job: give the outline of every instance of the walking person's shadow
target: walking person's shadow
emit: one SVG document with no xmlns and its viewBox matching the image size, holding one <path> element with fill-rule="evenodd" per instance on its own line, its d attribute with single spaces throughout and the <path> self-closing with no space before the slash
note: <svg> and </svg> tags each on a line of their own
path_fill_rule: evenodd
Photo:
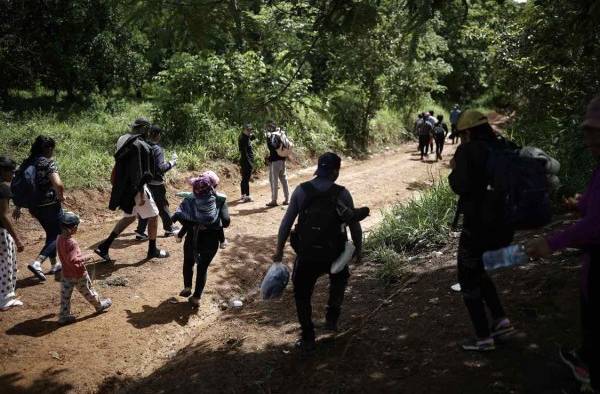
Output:
<svg viewBox="0 0 600 394">
<path fill-rule="evenodd" d="M 153 325 L 160 325 L 167 324 L 171 322 L 175 322 L 181 326 L 187 325 L 191 315 L 197 312 L 187 301 L 183 302 L 177 302 L 174 298 L 170 298 L 161 302 L 158 306 L 154 307 L 147 305 L 142 305 L 142 312 L 133 312 L 130 310 L 126 310 L 127 316 L 127 321 L 136 328 L 141 329 L 149 327 Z"/>
</svg>

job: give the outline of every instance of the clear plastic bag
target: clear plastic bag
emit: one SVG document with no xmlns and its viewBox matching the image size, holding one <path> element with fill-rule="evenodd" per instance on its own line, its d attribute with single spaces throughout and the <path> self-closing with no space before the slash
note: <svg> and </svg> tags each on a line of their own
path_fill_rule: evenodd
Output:
<svg viewBox="0 0 600 394">
<path fill-rule="evenodd" d="M 287 266 L 281 262 L 274 262 L 269 268 L 262 282 L 260 290 L 262 298 L 265 300 L 273 299 L 281 297 L 289 281 L 290 274 Z"/>
</svg>

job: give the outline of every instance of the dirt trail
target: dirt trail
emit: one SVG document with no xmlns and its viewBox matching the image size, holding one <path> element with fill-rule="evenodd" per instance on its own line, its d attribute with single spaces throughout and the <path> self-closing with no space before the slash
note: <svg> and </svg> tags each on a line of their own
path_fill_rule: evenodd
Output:
<svg viewBox="0 0 600 394">
<path fill-rule="evenodd" d="M 26 306 L 0 314 L 1 345 L 0 350 L 0 385 L 4 392 L 38 391 L 45 392 L 95 392 L 101 384 L 108 392 L 117 387 L 106 382 L 132 381 L 148 375 L 175 357 L 180 350 L 198 341 L 199 333 L 208 333 L 216 338 L 202 338 L 220 343 L 228 338 L 229 326 L 223 320 L 231 311 L 222 312 L 220 306 L 234 296 L 243 298 L 249 311 L 254 303 L 255 290 L 271 260 L 277 228 L 284 211 L 283 207 L 268 209 L 264 206 L 269 194 L 267 181 L 262 180 L 251 185 L 256 202 L 247 204 L 231 203 L 232 226 L 225 232 L 230 243 L 227 249 L 220 251 L 210 267 L 208 281 L 199 312 L 195 311 L 177 295 L 181 288 L 181 246 L 172 239 L 159 239 L 159 245 L 169 250 L 173 256 L 165 261 L 144 261 L 146 244 L 135 241 L 130 231 L 117 240 L 111 256 L 117 260 L 113 266 L 95 262 L 87 267 L 101 295 L 112 298 L 114 304 L 110 312 L 94 316 L 91 306 L 78 294 L 73 295 L 72 310 L 80 316 L 76 323 L 65 327 L 58 326 L 56 319 L 60 302 L 59 283 L 51 279 L 42 284 L 33 279 L 25 267 L 39 247 L 40 235 L 33 223 L 26 221 L 19 225 L 30 233 L 27 252 L 19 257 L 18 294 Z M 363 161 L 344 160 L 339 182 L 351 191 L 357 205 L 369 205 L 374 215 L 365 222 L 366 229 L 380 218 L 378 210 L 407 197 L 423 187 L 446 168 L 447 161 L 436 163 L 420 163 L 413 143 Z M 70 201 L 70 205 L 76 205 L 94 213 L 86 217 L 77 238 L 82 247 L 91 247 L 108 234 L 116 218 L 114 214 L 91 209 L 106 195 L 87 191 L 87 201 Z M 289 175 L 291 188 L 310 177 L 313 169 L 307 168 Z M 233 202 L 238 195 L 237 184 L 224 182 L 223 190 Z M 291 318 L 284 328 L 288 337 L 294 333 L 295 323 Z M 126 286 L 106 285 L 107 281 L 126 281 Z M 278 336 L 276 331 L 264 337 Z M 453 147 L 448 145 L 448 156 Z"/>
</svg>

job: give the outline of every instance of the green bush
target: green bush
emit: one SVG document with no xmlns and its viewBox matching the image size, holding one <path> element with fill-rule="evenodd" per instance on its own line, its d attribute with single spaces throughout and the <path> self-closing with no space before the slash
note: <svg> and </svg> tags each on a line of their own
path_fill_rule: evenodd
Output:
<svg viewBox="0 0 600 394">
<path fill-rule="evenodd" d="M 398 253 L 417 252 L 421 250 L 445 244 L 449 235 L 451 222 L 456 209 L 456 198 L 446 180 L 440 180 L 418 197 L 396 205 L 384 213 L 382 223 L 372 231 L 365 244 L 367 253 L 373 253 L 383 248 L 392 250 Z M 378 258 L 379 254 L 375 253 L 372 257 Z"/>
<path fill-rule="evenodd" d="M 406 115 L 392 109 L 386 108 L 377 112 L 377 113 L 370 123 L 370 131 L 371 143 L 377 146 L 381 146 L 413 140 L 415 137 L 412 129 L 414 122 L 412 118 L 409 125 L 406 124 Z"/>
</svg>

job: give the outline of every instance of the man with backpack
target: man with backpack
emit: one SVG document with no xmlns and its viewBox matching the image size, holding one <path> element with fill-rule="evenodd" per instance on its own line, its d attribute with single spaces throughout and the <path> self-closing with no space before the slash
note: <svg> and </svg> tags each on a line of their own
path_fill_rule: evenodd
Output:
<svg viewBox="0 0 600 394">
<path fill-rule="evenodd" d="M 347 236 L 343 218 L 340 214 L 340 207 L 354 209 L 353 199 L 348 190 L 336 184 L 341 164 L 341 158 L 336 154 L 329 152 L 319 157 L 314 179 L 298 186 L 293 192 L 290 204 L 282 221 L 279 229 L 277 247 L 273 258 L 275 262 L 282 261 L 285 244 L 295 220 L 298 215 L 298 223 L 291 237 L 291 243 L 297 255 L 292 276 L 296 306 L 302 333 L 300 340 L 296 344 L 299 349 L 308 353 L 315 349 L 315 333 L 312 317 L 311 297 L 318 277 L 327 273 L 330 281 L 329 298 L 327 307 L 325 329 L 336 332 L 345 290 L 349 276 L 349 271 L 347 265 L 339 272 L 334 274 L 330 272 L 332 264 L 344 251 L 347 240 Z M 356 250 L 354 256 L 359 256 L 362 246 L 362 231 L 359 221 L 353 221 L 348 224 Z"/>
<path fill-rule="evenodd" d="M 166 188 L 164 178 L 164 174 L 176 166 L 178 156 L 174 154 L 170 161 L 165 161 L 164 149 L 160 144 L 162 129 L 156 125 L 152 125 L 150 129 L 148 143 L 150 146 L 155 164 L 155 169 L 152 179 L 148 182 L 148 187 L 156 204 L 159 211 L 159 215 L 162 221 L 165 237 L 174 236 L 180 229 L 173 224 L 169 210 L 169 203 L 166 194 Z M 145 233 L 148 221 L 147 219 L 138 218 L 138 225 L 135 231 L 136 239 L 141 240 L 147 240 L 148 238 Z"/>
<path fill-rule="evenodd" d="M 433 134 L 436 147 L 436 160 L 442 160 L 442 154 L 445 141 L 446 137 L 448 133 L 448 129 L 447 125 L 443 121 L 443 115 L 437 115 L 437 122 L 433 130 Z"/>
<path fill-rule="evenodd" d="M 115 164 L 111 180 L 113 185 L 108 209 L 115 210 L 119 208 L 124 212 L 124 216 L 115 226 L 108 238 L 98 245 L 94 252 L 107 262 L 112 261 L 109 255 L 109 249 L 113 242 L 128 226 L 134 222 L 137 216 L 143 219 L 148 219 L 149 244 L 147 258 L 168 258 L 169 253 L 156 247 L 158 208 L 148 188 L 147 184 L 151 181 L 156 170 L 156 164 L 151 148 L 146 141 L 151 125 L 146 118 L 137 118 L 131 126 L 131 132 L 120 137 L 117 143 L 117 150 L 115 154 Z"/>
<path fill-rule="evenodd" d="M 502 198 L 494 195 L 490 189 L 490 175 L 487 170 L 492 148 L 499 148 L 504 142 L 499 140 L 489 124 L 486 116 L 478 111 L 468 110 L 461 115 L 456 126 L 463 142 L 456 151 L 452 164 L 453 168 L 449 178 L 450 187 L 460 197 L 459 204 L 463 218 L 463 226 L 459 241 L 457 257 L 458 278 L 466 307 L 476 332 L 476 339 L 462 344 L 463 349 L 470 351 L 487 351 L 495 349 L 495 338 L 508 334 L 514 330 L 501 304 L 495 285 L 484 269 L 482 256 L 485 251 L 499 249 L 510 244 L 514 235 L 514 227 L 506 221 L 503 215 L 504 210 Z M 486 312 L 485 305 L 490 310 L 493 321 L 490 326 Z"/>
<path fill-rule="evenodd" d="M 457 129 L 457 125 L 458 119 L 461 113 L 461 111 L 458 105 L 459 104 L 455 104 L 450 114 L 451 131 L 450 138 L 454 145 L 455 141 L 458 137 Z"/>
<path fill-rule="evenodd" d="M 291 150 L 291 143 L 282 129 L 277 127 L 273 121 L 268 124 L 266 136 L 267 146 L 269 153 L 267 160 L 269 168 L 269 178 L 271 190 L 271 201 L 265 205 L 269 207 L 276 207 L 278 195 L 278 180 L 282 185 L 284 196 L 284 200 L 283 205 L 288 205 L 289 199 L 289 189 L 286 170 L 286 160 Z"/>
<path fill-rule="evenodd" d="M 419 148 L 421 155 L 421 160 L 424 160 L 424 157 L 428 155 L 429 142 L 431 138 L 433 129 L 432 123 L 427 120 L 427 116 L 424 112 L 422 117 L 417 123 L 417 129 L 419 141 Z"/>
</svg>

